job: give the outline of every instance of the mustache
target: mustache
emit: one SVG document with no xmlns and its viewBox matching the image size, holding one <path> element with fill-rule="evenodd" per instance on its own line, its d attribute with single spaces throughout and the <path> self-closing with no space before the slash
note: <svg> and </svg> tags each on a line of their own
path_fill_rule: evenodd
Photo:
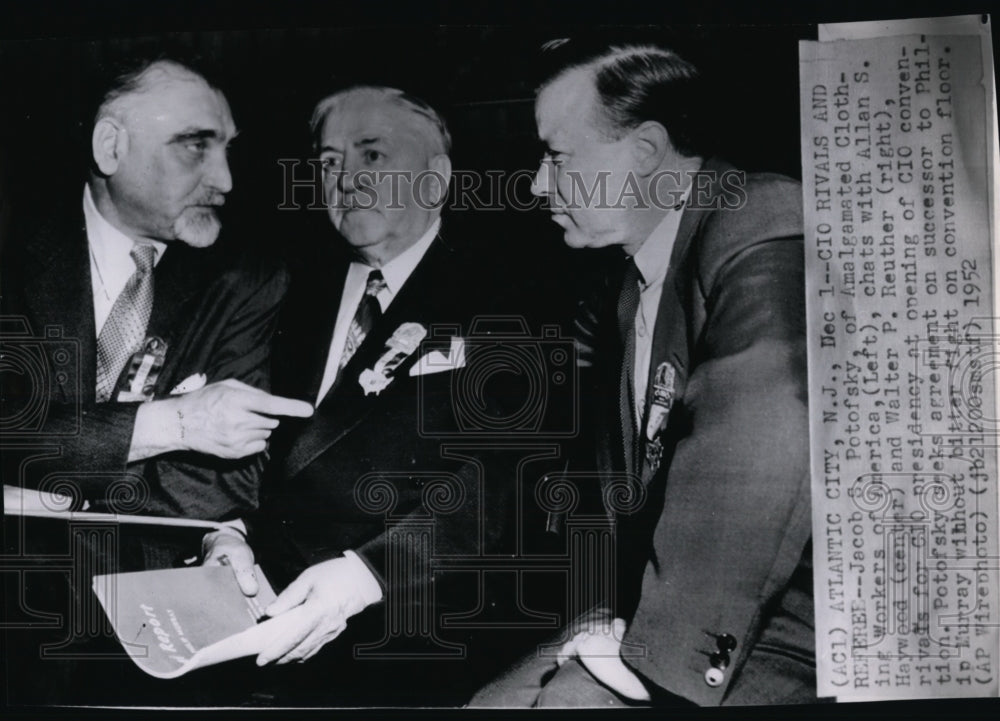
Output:
<svg viewBox="0 0 1000 721">
<path fill-rule="evenodd" d="M 210 193 L 196 199 L 191 205 L 195 206 L 199 206 L 222 207 L 225 203 L 225 196 L 221 193 Z"/>
</svg>

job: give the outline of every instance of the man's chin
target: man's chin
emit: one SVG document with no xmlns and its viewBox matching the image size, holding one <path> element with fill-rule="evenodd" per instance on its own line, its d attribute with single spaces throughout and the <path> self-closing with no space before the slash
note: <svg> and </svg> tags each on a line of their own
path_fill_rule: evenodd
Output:
<svg viewBox="0 0 1000 721">
<path fill-rule="evenodd" d="M 192 247 L 199 248 L 209 247 L 215 243 L 221 230 L 221 223 L 213 209 L 202 209 L 194 212 L 186 212 L 178 221 L 175 226 L 175 235 L 178 240 Z"/>
<path fill-rule="evenodd" d="M 349 244 L 357 248 L 367 247 L 381 241 L 385 231 L 376 214 L 362 210 L 349 210 L 341 215 L 338 223 L 334 224 L 340 234 L 347 240 Z"/>
<path fill-rule="evenodd" d="M 622 245 L 623 241 L 620 233 L 605 232 L 596 234 L 592 233 L 585 233 L 575 226 L 570 226 L 565 229 L 563 238 L 564 242 L 569 248 L 576 249 L 592 249 L 601 248 L 613 245 Z"/>
<path fill-rule="evenodd" d="M 573 249 L 582 249 L 596 246 L 595 239 L 588 236 L 580 232 L 574 228 L 567 228 L 564 233 L 563 239 L 566 245 Z"/>
</svg>

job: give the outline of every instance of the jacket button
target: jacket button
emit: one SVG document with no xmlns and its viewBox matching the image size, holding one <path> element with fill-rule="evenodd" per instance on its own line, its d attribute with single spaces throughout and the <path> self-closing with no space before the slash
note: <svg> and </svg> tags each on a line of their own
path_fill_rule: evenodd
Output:
<svg viewBox="0 0 1000 721">
<path fill-rule="evenodd" d="M 722 685 L 724 678 L 724 674 L 722 670 L 712 667 L 705 671 L 704 677 L 706 684 L 713 688 Z"/>
<path fill-rule="evenodd" d="M 728 654 L 724 652 L 716 652 L 711 654 L 709 658 L 711 666 L 716 669 L 724 670 L 729 666 L 730 658 Z"/>
<path fill-rule="evenodd" d="M 727 653 L 735 650 L 737 646 L 737 642 L 735 637 L 728 633 L 724 633 L 716 637 L 717 645 L 718 649 L 723 653 Z"/>
</svg>

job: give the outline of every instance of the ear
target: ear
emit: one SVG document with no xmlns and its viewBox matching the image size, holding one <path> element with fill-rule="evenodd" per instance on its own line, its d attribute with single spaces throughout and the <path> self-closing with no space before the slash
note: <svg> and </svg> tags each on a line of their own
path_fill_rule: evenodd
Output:
<svg viewBox="0 0 1000 721">
<path fill-rule="evenodd" d="M 635 165 L 638 174 L 642 176 L 648 176 L 660 169 L 667 155 L 673 151 L 673 147 L 666 129 L 660 123 L 653 121 L 646 121 L 634 129 L 631 133 L 633 141 L 633 150 Z"/>
<path fill-rule="evenodd" d="M 102 174 L 106 176 L 112 176 L 118 169 L 120 161 L 128 149 L 128 138 L 126 129 L 114 119 L 106 117 L 97 121 L 92 134 L 92 151 L 95 163 Z"/>
<path fill-rule="evenodd" d="M 446 154 L 439 154 L 432 157 L 428 164 L 428 168 L 433 174 L 433 180 L 427 182 L 428 195 L 426 199 L 430 205 L 437 207 L 443 205 L 447 195 L 452 173 L 452 167 L 450 159 Z"/>
</svg>

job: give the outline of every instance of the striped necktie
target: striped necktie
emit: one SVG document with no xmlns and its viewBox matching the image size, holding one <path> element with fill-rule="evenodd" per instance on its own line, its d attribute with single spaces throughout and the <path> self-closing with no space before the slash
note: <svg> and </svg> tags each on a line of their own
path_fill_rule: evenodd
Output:
<svg viewBox="0 0 1000 721">
<path fill-rule="evenodd" d="M 382 313 L 381 306 L 377 298 L 378 293 L 385 289 L 387 285 L 380 270 L 375 269 L 371 271 L 368 277 L 365 292 L 359 304 L 350 326 L 342 355 L 339 364 L 338 373 L 345 367 L 380 318 Z"/>
</svg>

